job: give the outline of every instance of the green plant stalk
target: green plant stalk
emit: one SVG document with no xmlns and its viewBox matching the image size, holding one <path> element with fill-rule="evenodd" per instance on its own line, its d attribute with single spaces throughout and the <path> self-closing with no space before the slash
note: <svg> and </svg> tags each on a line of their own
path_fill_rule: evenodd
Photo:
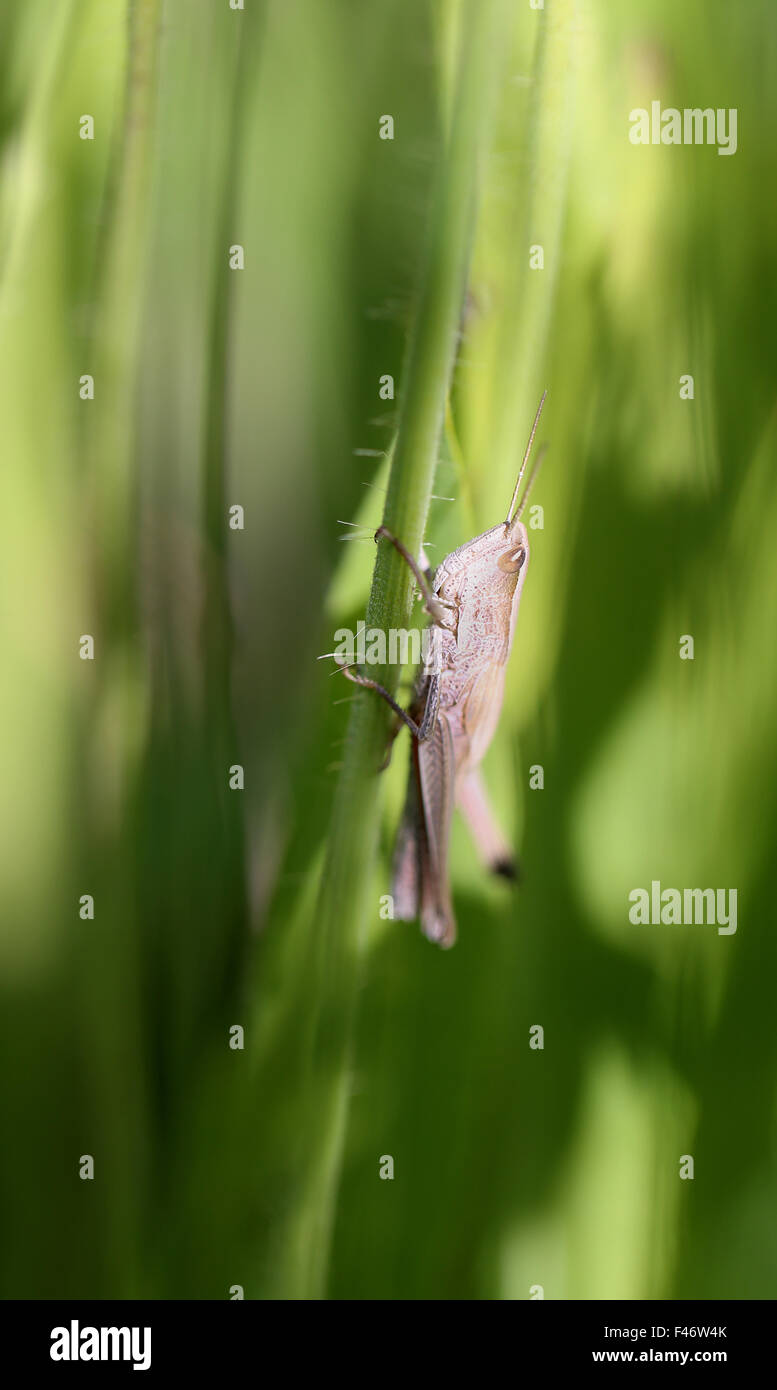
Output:
<svg viewBox="0 0 777 1390">
<path fill-rule="evenodd" d="M 134 483 L 133 468 L 134 410 L 148 230 L 159 31 L 162 6 L 161 0 L 135 0 L 127 6 L 128 39 L 125 105 L 120 143 L 116 154 L 118 172 L 109 198 L 107 239 L 99 289 L 100 305 L 96 326 L 96 348 L 98 357 L 97 420 L 92 438 L 91 465 L 99 539 L 98 573 L 105 600 L 104 624 L 114 637 L 124 630 L 133 610 L 132 563 Z"/>
<path fill-rule="evenodd" d="M 360 964 L 370 921 L 377 916 L 377 900 L 370 899 L 382 800 L 378 769 L 386 749 L 389 721 L 386 705 L 370 692 L 362 692 L 354 703 L 348 729 L 315 922 L 314 1013 L 310 1034 L 313 1133 L 306 1154 L 294 1228 L 284 1251 L 290 1263 L 285 1294 L 302 1299 L 324 1296 L 332 1226 L 347 1122 L 352 1028 Z M 463 9 L 453 122 L 437 171 L 423 281 L 401 385 L 401 406 L 383 522 L 415 554 L 421 546 L 430 499 L 468 269 L 477 200 L 478 168 L 488 124 L 489 77 L 495 45 L 493 0 L 469 0 Z M 366 620 L 368 628 L 400 628 L 409 626 L 414 587 L 406 567 L 391 546 L 382 543 L 378 549 Z M 398 669 L 375 670 L 376 678 L 393 692 L 398 682 Z"/>
<path fill-rule="evenodd" d="M 490 456 L 510 474 L 524 444 L 528 421 L 532 419 L 545 379 L 548 333 L 561 256 L 563 224 L 568 178 L 579 0 L 555 0 L 552 6 L 535 14 L 539 28 L 534 62 L 528 140 L 528 184 L 520 189 L 513 220 L 517 230 L 513 277 L 508 283 L 495 341 L 492 368 L 493 393 L 488 418 L 480 421 L 480 435 Z M 544 270 L 529 267 L 528 248 L 534 242 L 544 246 Z"/>
<path fill-rule="evenodd" d="M 98 304 L 95 326 L 95 400 L 84 426 L 87 485 L 92 512 L 89 528 L 92 538 L 90 596 L 94 607 L 87 630 L 96 633 L 97 653 L 93 679 L 81 713 L 79 766 L 99 760 L 99 779 L 116 788 L 126 807 L 141 736 L 142 719 L 137 694 L 142 682 L 137 626 L 135 543 L 136 537 L 135 412 L 148 235 L 157 61 L 161 0 L 133 0 L 125 6 L 128 26 L 124 107 L 121 134 L 113 157 L 115 173 L 106 198 L 105 240 L 96 281 Z M 124 1288 L 130 1297 L 137 1290 L 139 1171 L 143 1153 L 139 1130 L 146 1113 L 142 1078 L 135 1076 L 133 1085 L 117 1097 L 115 1080 L 128 1039 L 139 1027 L 137 935 L 130 930 L 135 892 L 131 860 L 118 823 L 107 821 L 98 797 L 84 809 L 84 842 L 92 847 L 85 868 L 110 908 L 114 945 L 102 963 L 98 955 L 89 962 L 82 979 L 84 1035 L 99 1039 L 94 1083 L 103 1126 L 98 1143 L 111 1155 L 119 1193 L 108 1207 L 104 1248 L 116 1263 L 113 1287 Z M 95 728 L 112 727 L 121 732 L 110 744 L 95 745 Z"/>
<path fill-rule="evenodd" d="M 245 115 L 247 44 L 243 25 L 235 26 L 235 43 L 230 74 L 232 97 L 226 128 L 226 146 L 222 163 L 216 243 L 217 267 L 214 278 L 207 345 L 207 378 L 209 385 L 205 404 L 202 485 L 202 526 L 205 556 L 203 575 L 202 655 L 205 688 L 206 730 L 222 766 L 229 766 L 236 746 L 230 695 L 234 632 L 229 597 L 226 460 L 228 453 L 227 397 L 233 277 L 225 256 L 236 214 L 238 176 L 243 150 L 242 138 Z M 232 821 L 236 800 L 228 791 L 222 795 L 226 816 Z"/>
</svg>

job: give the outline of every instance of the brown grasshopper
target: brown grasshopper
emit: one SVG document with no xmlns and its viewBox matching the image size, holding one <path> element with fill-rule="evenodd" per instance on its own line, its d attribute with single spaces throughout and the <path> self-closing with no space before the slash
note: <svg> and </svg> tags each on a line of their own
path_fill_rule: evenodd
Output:
<svg viewBox="0 0 777 1390">
<path fill-rule="evenodd" d="M 448 554 L 436 570 L 424 572 L 401 542 L 381 525 L 374 538 L 392 543 L 412 570 L 432 621 L 431 637 L 409 709 L 405 712 L 382 685 L 342 665 L 347 678 L 382 695 L 413 735 L 407 793 L 394 856 L 392 887 L 395 916 L 403 921 L 419 918 L 426 937 L 444 947 L 452 946 L 457 935 L 448 874 L 448 850 L 454 801 L 460 806 L 482 857 L 489 869 L 513 880 L 517 875 L 515 860 L 491 813 L 479 767 L 497 728 L 503 702 L 506 664 L 510 655 L 529 558 L 528 532 L 520 519 L 541 460 L 539 455 L 520 504 L 513 514 L 547 392 L 539 404 L 506 519 Z"/>
</svg>

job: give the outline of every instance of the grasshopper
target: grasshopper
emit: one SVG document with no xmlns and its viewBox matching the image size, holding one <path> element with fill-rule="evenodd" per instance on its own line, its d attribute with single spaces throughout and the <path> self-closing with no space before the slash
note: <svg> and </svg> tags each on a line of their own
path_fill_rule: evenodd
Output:
<svg viewBox="0 0 777 1390">
<path fill-rule="evenodd" d="M 445 948 L 453 945 L 457 935 L 448 874 L 448 852 L 454 802 L 463 812 L 483 860 L 491 870 L 513 880 L 517 877 L 516 862 L 493 818 L 479 767 L 495 733 L 503 702 L 506 664 L 511 650 L 530 555 L 526 528 L 520 519 L 541 460 L 539 454 L 520 504 L 514 511 L 547 392 L 542 395 L 505 520 L 448 554 L 434 572 L 421 567 L 398 539 L 381 525 L 374 538 L 394 545 L 412 571 L 432 622 L 431 637 L 408 710 L 403 710 L 383 686 L 348 667 L 340 666 L 347 678 L 382 695 L 398 717 L 393 735 L 405 724 L 413 736 L 406 799 L 395 848 L 392 883 L 395 916 L 401 920 L 419 919 L 425 936 Z"/>
</svg>

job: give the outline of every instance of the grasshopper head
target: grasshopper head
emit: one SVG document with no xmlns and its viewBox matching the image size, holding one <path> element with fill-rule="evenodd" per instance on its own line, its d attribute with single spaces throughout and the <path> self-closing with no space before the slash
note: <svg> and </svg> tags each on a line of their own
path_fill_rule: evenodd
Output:
<svg viewBox="0 0 777 1390">
<path fill-rule="evenodd" d="M 496 566 L 505 575 L 519 575 L 528 558 L 529 548 L 527 531 L 521 520 L 517 518 L 503 527 L 497 528 L 496 541 Z"/>
</svg>

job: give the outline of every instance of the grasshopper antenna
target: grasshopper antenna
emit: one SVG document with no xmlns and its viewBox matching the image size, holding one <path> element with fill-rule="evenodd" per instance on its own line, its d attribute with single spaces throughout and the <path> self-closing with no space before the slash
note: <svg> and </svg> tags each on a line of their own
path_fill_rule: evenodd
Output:
<svg viewBox="0 0 777 1390">
<path fill-rule="evenodd" d="M 527 499 L 529 490 L 535 478 L 542 455 L 540 455 L 530 477 L 528 486 L 519 510 L 514 519 L 513 512 L 519 492 L 526 467 L 531 451 L 547 393 L 547 388 L 543 393 L 536 413 L 511 500 L 505 525 L 509 526 L 513 520 L 520 516 Z"/>
<path fill-rule="evenodd" d="M 540 449 L 529 477 L 523 497 L 513 519 L 513 524 L 519 520 L 524 510 L 536 478 L 547 451 L 548 445 L 544 443 Z"/>
</svg>

